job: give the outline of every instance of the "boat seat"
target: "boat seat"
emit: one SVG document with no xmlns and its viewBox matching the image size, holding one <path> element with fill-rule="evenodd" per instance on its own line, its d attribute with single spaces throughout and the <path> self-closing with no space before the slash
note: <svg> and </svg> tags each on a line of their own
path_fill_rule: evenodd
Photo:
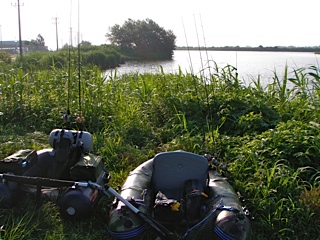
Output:
<svg viewBox="0 0 320 240">
<path fill-rule="evenodd" d="M 206 158 L 202 156 L 196 154 L 183 151 L 175 151 L 171 152 L 166 152 L 160 153 L 155 156 L 153 160 L 152 188 L 154 189 L 154 193 L 157 194 L 160 190 L 167 198 L 172 199 L 180 200 L 184 191 L 186 182 L 189 180 L 196 180 L 203 189 L 198 189 L 202 191 L 205 188 L 207 182 L 208 172 L 208 162 Z"/>
<path fill-rule="evenodd" d="M 49 141 L 54 150 L 52 165 L 49 170 L 47 177 L 51 178 L 60 179 L 66 179 L 66 180 L 70 179 L 70 168 L 79 160 L 81 155 L 83 151 L 83 143 L 79 140 L 77 140 L 78 132 L 69 130 L 60 129 L 56 129 L 51 132 L 49 137 Z"/>
</svg>

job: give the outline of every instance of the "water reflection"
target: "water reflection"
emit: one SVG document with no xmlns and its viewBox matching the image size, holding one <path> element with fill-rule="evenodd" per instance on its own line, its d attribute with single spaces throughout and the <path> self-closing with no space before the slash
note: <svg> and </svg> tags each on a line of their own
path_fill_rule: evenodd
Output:
<svg viewBox="0 0 320 240">
<path fill-rule="evenodd" d="M 273 81 L 274 73 L 275 71 L 278 77 L 282 78 L 286 66 L 288 66 L 289 74 L 293 75 L 293 69 L 303 68 L 307 68 L 313 65 L 319 67 L 320 60 L 320 56 L 313 53 L 303 52 L 251 52 L 219 51 L 174 51 L 173 60 L 165 61 L 129 61 L 122 65 L 116 69 L 106 71 L 106 76 L 112 76 L 116 70 L 117 76 L 128 73 L 161 73 L 161 65 L 165 73 L 177 73 L 180 67 L 183 73 L 192 73 L 198 75 L 201 73 L 203 75 L 216 73 L 215 67 L 218 66 L 220 68 L 230 65 L 236 68 L 239 78 L 246 84 L 258 79 L 259 75 L 263 86 Z"/>
</svg>

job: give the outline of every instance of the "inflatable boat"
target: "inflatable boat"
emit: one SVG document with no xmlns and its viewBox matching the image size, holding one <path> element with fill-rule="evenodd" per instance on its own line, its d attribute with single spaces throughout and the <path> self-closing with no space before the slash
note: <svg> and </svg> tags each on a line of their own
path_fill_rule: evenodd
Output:
<svg viewBox="0 0 320 240">
<path fill-rule="evenodd" d="M 251 226 L 248 212 L 242 205 L 238 195 L 228 181 L 226 177 L 222 174 L 215 158 L 209 155 L 201 156 L 196 154 L 183 151 L 161 152 L 153 158 L 141 164 L 129 174 L 119 194 L 126 199 L 142 212 L 162 225 L 167 227 L 171 230 L 179 229 L 180 233 L 178 239 L 204 239 L 241 240 L 250 239 Z M 115 201 L 110 213 L 107 228 L 109 235 L 116 239 L 130 239 L 135 238 L 143 234 L 148 227 L 148 224 L 135 214 L 121 201 Z"/>
<path fill-rule="evenodd" d="M 93 141 L 91 134 L 85 131 L 81 131 L 62 129 L 54 129 L 49 136 L 49 140 L 50 148 L 37 151 L 27 149 L 21 150 L 9 156 L 4 159 L 0 160 L 0 208 L 12 208 L 20 197 L 24 194 L 33 195 L 38 200 L 45 198 L 56 202 L 62 215 L 71 219 L 82 219 L 90 216 L 94 207 L 96 206 L 101 196 L 98 190 L 89 187 L 77 186 L 66 186 L 68 182 L 75 181 L 90 181 L 103 186 L 109 180 L 109 175 L 105 168 L 101 158 L 90 153 Z"/>
</svg>

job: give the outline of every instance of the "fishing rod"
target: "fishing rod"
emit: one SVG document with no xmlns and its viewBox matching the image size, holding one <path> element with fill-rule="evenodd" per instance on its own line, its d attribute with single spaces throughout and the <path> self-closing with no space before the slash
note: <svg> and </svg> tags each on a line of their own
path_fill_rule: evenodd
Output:
<svg viewBox="0 0 320 240">
<path fill-rule="evenodd" d="M 78 49 L 77 47 L 78 51 L 78 96 L 79 112 L 76 121 L 79 130 L 83 130 L 84 116 L 83 118 L 82 111 L 82 105 L 81 86 L 81 57 L 80 36 L 80 1 L 78 0 Z"/>
<path fill-rule="evenodd" d="M 131 203 L 131 202 L 124 198 L 115 190 L 107 184 L 104 184 L 104 186 L 98 184 L 91 181 L 82 182 L 54 179 L 39 177 L 33 177 L 17 175 L 7 174 L 0 174 L 0 179 L 4 179 L 8 181 L 20 183 L 40 186 L 53 187 L 89 187 L 96 190 L 103 192 L 104 195 L 110 198 L 110 194 L 117 198 L 122 202 L 132 211 L 148 224 L 159 234 L 165 239 L 172 240 L 177 240 L 182 239 L 178 235 L 170 231 L 165 227 L 141 211 Z"/>
<path fill-rule="evenodd" d="M 213 121 L 212 116 L 212 112 L 213 114 L 212 108 L 209 102 L 209 99 L 208 86 L 205 78 L 204 84 L 205 88 L 205 92 L 207 103 L 207 108 L 209 112 L 208 113 L 210 122 L 209 124 L 209 128 L 213 127 L 212 126 Z M 206 42 L 205 37 L 203 25 L 201 14 L 198 16 L 200 17 L 200 21 L 201 25 L 203 38 L 205 49 L 208 66 L 209 74 L 209 78 L 211 81 L 211 72 L 210 63 L 208 55 L 208 51 Z M 213 128 L 212 130 L 212 137 L 213 135 Z"/>
<path fill-rule="evenodd" d="M 189 46 L 188 42 L 185 28 L 183 19 L 182 18 L 183 27 L 186 41 L 187 45 L 187 48 L 189 56 L 190 63 L 191 67 L 191 71 L 195 89 L 197 101 L 199 109 L 201 109 L 200 106 L 200 101 L 199 97 L 198 90 L 196 82 L 195 77 L 193 70 L 192 62 L 190 52 Z M 206 137 L 205 132 L 203 127 L 201 128 L 202 130 L 203 138 L 203 142 L 205 142 L 205 135 Z M 202 63 L 202 60 L 201 61 Z"/>
<path fill-rule="evenodd" d="M 188 54 L 189 57 L 191 72 L 193 76 L 193 68 L 190 52 L 190 50 L 187 37 L 185 27 L 183 18 L 182 17 L 182 21 L 184 32 L 185 37 L 186 41 Z"/>
<path fill-rule="evenodd" d="M 79 0 L 78 1 L 78 31 L 77 38 L 78 36 L 77 53 L 77 59 L 78 69 L 77 73 L 78 77 L 78 96 L 79 112 L 75 122 L 79 130 L 83 130 L 83 126 L 84 118 L 82 114 L 82 106 L 81 85 L 81 61 L 80 34 L 80 5 Z M 68 69 L 68 80 L 67 107 L 67 111 L 65 115 L 64 113 L 63 119 L 65 120 L 67 129 L 71 129 L 70 117 L 71 113 L 70 108 L 70 100 L 71 82 L 72 78 L 71 69 L 71 50 L 73 46 L 72 43 L 72 16 L 72 0 L 71 0 L 70 11 L 70 35 L 68 51 L 68 62 L 69 60 Z"/>
<path fill-rule="evenodd" d="M 211 78 L 211 70 L 209 62 L 210 62 L 209 59 L 208 55 L 208 51 L 205 37 L 203 25 L 201 14 L 198 16 L 200 17 L 200 21 L 202 30 L 203 38 L 205 48 L 206 56 L 208 64 L 209 68 L 208 66 L 209 71 L 209 75 Z"/>
<path fill-rule="evenodd" d="M 70 98 L 71 80 L 71 55 L 72 37 L 72 31 L 71 22 L 72 10 L 71 12 L 72 6 L 72 0 L 71 0 L 70 9 L 70 34 L 69 38 L 68 55 L 68 69 L 67 88 L 67 110 L 66 112 L 63 116 L 63 120 L 65 121 L 67 130 L 68 129 L 71 129 L 70 114 L 71 116 L 70 105 Z"/>
<path fill-rule="evenodd" d="M 198 49 L 200 54 L 201 68 L 203 72 L 204 70 L 203 61 L 201 51 L 199 39 L 198 33 L 197 26 L 195 18 L 195 15 L 193 15 L 194 19 L 194 21 L 196 33 L 198 44 Z"/>
</svg>

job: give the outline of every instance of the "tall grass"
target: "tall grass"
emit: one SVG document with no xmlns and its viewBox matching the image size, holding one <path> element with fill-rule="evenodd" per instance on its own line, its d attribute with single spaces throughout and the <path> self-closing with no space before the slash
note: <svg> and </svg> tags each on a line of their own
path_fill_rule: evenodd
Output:
<svg viewBox="0 0 320 240">
<path fill-rule="evenodd" d="M 258 80 L 247 87 L 242 83 L 233 67 L 215 68 L 209 78 L 202 76 L 198 77 L 181 71 L 176 74 L 132 74 L 107 77 L 96 67 L 83 67 L 81 73 L 81 92 L 78 88 L 79 81 L 76 68 L 72 68 L 70 77 L 64 67 L 43 71 L 35 69 L 26 72 L 19 68 L 8 69 L 5 65 L 1 65 L 0 82 L 0 157 L 2 158 L 21 148 L 29 148 L 40 149 L 48 146 L 47 135 L 53 128 L 66 126 L 61 117 L 69 105 L 74 120 L 81 109 L 85 119 L 84 128 L 93 134 L 94 140 L 93 153 L 102 156 L 106 166 L 112 175 L 110 184 L 115 187 L 122 184 L 128 173 L 139 164 L 162 151 L 181 149 L 201 154 L 207 153 L 216 154 L 221 161 L 229 165 L 229 179 L 232 184 L 247 200 L 246 204 L 255 219 L 252 223 L 253 227 L 253 239 L 317 239 L 320 234 L 320 204 L 319 199 L 320 159 L 319 81 L 320 77 L 318 68 L 314 67 L 294 70 L 294 77 L 289 78 L 287 67 L 282 80 L 275 73 L 273 83 L 263 88 Z M 61 219 L 53 203 L 43 202 L 40 209 L 34 209 L 22 199 L 14 210 L 0 210 L 0 226 L 4 225 L 4 231 L 0 231 L 0 237 L 4 239 L 109 239 L 105 231 L 108 213 L 108 200 L 103 198 L 92 218 L 76 223 L 71 223 Z M 20 232 L 20 236 L 14 235 Z"/>
</svg>

